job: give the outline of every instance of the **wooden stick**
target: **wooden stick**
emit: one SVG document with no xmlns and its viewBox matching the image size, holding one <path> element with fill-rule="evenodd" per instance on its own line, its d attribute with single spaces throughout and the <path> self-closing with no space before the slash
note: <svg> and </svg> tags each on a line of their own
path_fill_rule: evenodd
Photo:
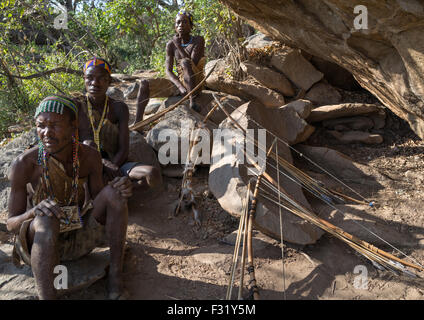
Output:
<svg viewBox="0 0 424 320">
<path fill-rule="evenodd" d="M 141 129 L 160 118 L 169 112 L 173 110 L 190 97 L 197 89 L 201 87 L 208 77 L 211 75 L 217 64 L 214 64 L 214 65 L 202 81 L 197 84 L 193 90 L 192 90 L 188 93 L 181 99 L 175 104 L 145 120 L 140 121 L 137 123 L 129 127 L 129 130 L 136 130 Z"/>
<path fill-rule="evenodd" d="M 262 168 L 262 172 L 259 172 L 253 195 L 251 206 L 249 213 L 248 225 L 247 246 L 248 255 L 247 268 L 248 273 L 250 277 L 249 286 L 248 284 L 249 291 L 253 293 L 253 300 L 259 300 L 259 290 L 256 284 L 253 256 L 252 235 L 253 223 L 257 205 L 257 198 L 259 190 L 259 186 L 266 168 Z M 273 147 L 277 140 L 275 139 L 268 151 L 266 157 L 268 157 Z"/>
<path fill-rule="evenodd" d="M 317 221 L 331 230 L 341 236 L 338 238 L 344 238 L 350 241 L 354 242 L 376 254 L 383 256 L 388 259 L 396 261 L 402 264 L 418 270 L 420 271 L 424 271 L 423 267 L 408 262 L 395 256 L 380 249 L 346 232 L 340 228 L 331 224 L 327 221 L 318 217 L 317 215 L 311 212 L 299 204 L 298 205 L 304 212 L 308 212 L 308 215 L 302 216 L 296 213 L 292 212 L 297 215 L 322 228 L 316 221 Z M 225 109 L 220 105 L 221 109 L 234 124 L 240 129 L 244 132 L 245 131 L 238 123 L 235 119 L 231 117 Z M 263 171 L 263 177 L 276 187 L 279 188 L 278 183 L 267 173 Z M 243 152 L 248 160 L 250 160 L 256 169 L 260 170 L 260 166 L 253 161 L 252 160 L 243 149 Z M 293 199 L 285 192 L 284 192 L 287 197 L 293 201 L 298 203 Z M 328 230 L 324 230 L 328 232 Z"/>
<path fill-rule="evenodd" d="M 402 264 L 416 269 L 422 271 L 424 271 L 422 267 L 408 262 L 401 259 L 374 246 L 365 241 L 358 238 L 346 232 L 340 228 L 323 219 L 322 219 L 299 204 L 298 204 L 300 208 L 309 214 L 313 219 L 315 219 L 336 233 L 341 235 L 341 236 L 359 244 L 363 247 L 377 254 L 379 254 L 389 259 L 394 260 Z M 263 174 L 264 178 L 270 182 L 273 185 L 278 188 L 278 185 L 274 179 L 268 174 L 265 171 Z M 288 198 L 295 202 L 295 200 L 290 197 L 287 193 L 282 190 Z M 315 221 L 311 219 L 307 219 L 307 220 L 316 225 Z M 253 165 L 258 169 L 258 165 L 252 161 Z M 246 157 L 249 156 L 245 153 Z"/>
<path fill-rule="evenodd" d="M 250 179 L 248 184 L 247 191 L 247 197 L 246 195 L 247 204 L 245 210 L 247 212 L 243 212 L 244 216 L 243 215 L 244 222 L 243 239 L 242 246 L 243 244 L 242 253 L 242 257 L 240 269 L 240 282 L 238 294 L 238 300 L 242 300 L 242 295 L 244 280 L 244 276 L 245 260 L 247 243 L 248 225 L 248 214 L 247 214 L 249 198 L 250 196 L 251 182 Z"/>
</svg>

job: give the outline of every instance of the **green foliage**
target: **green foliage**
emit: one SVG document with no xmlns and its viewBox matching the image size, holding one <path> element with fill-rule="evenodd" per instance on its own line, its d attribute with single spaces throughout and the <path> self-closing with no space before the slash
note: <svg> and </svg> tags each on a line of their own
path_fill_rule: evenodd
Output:
<svg viewBox="0 0 424 320">
<path fill-rule="evenodd" d="M 18 122 L 30 114 L 41 99 L 50 94 L 59 92 L 66 93 L 83 90 L 83 76 L 63 72 L 44 75 L 42 73 L 59 67 L 65 67 L 75 70 L 81 70 L 84 62 L 94 56 L 100 56 L 107 59 L 112 65 L 113 72 L 131 73 L 140 69 L 155 69 L 163 76 L 165 72 L 165 49 L 167 41 L 173 36 L 175 17 L 182 3 L 184 9 L 193 12 L 195 28 L 192 33 L 204 36 L 207 46 L 206 55 L 211 59 L 227 55 L 231 47 L 238 47 L 240 39 L 234 29 L 239 20 L 217 1 L 211 0 L 189 0 L 185 1 L 155 0 L 106 0 L 90 1 L 86 0 L 58 1 L 68 5 L 67 18 L 67 29 L 54 29 L 53 22 L 59 13 L 55 8 L 55 1 L 45 0 L 0 0 L 0 107 L 2 111 L 0 115 L 0 139 L 4 134 L 7 126 Z M 32 79 L 21 79 L 32 75 L 39 75 Z"/>
</svg>

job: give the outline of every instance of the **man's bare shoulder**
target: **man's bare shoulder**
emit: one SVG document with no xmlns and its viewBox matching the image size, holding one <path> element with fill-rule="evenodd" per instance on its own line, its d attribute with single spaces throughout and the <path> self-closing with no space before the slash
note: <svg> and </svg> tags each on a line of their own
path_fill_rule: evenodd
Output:
<svg viewBox="0 0 424 320">
<path fill-rule="evenodd" d="M 195 36 L 193 36 L 193 41 L 197 43 L 200 43 L 205 41 L 203 36 L 199 35 Z"/>
<path fill-rule="evenodd" d="M 87 162 L 92 163 L 100 162 L 101 164 L 101 156 L 99 152 L 94 148 L 90 146 L 84 144 L 80 144 L 80 161 L 81 165 L 82 165 Z"/>
<path fill-rule="evenodd" d="M 127 104 L 124 102 L 120 100 L 116 100 L 110 97 L 108 97 L 110 107 L 119 111 L 127 109 L 127 110 L 129 109 Z"/>
<path fill-rule="evenodd" d="M 101 172 L 102 168 L 102 162 L 100 153 L 94 148 L 84 144 L 80 144 L 79 154 L 80 172 L 80 177 L 83 178 L 91 175 L 96 172 Z"/>
<path fill-rule="evenodd" d="M 34 169 L 38 164 L 38 146 L 25 151 L 25 152 L 20 155 L 13 161 L 9 175 L 10 180 L 16 177 L 15 175 L 18 174 L 18 176 L 28 176 L 27 179 L 30 179 L 29 175 L 33 173 Z"/>
<path fill-rule="evenodd" d="M 173 41 L 174 38 L 172 38 L 167 42 L 166 46 L 167 48 L 170 47 L 175 47 L 175 45 Z"/>
<path fill-rule="evenodd" d="M 166 51 L 168 55 L 174 53 L 176 49 L 175 43 L 173 42 L 173 38 L 172 38 L 167 42 L 166 47 Z"/>
<path fill-rule="evenodd" d="M 113 109 L 115 116 L 119 119 L 124 119 L 124 120 L 128 117 L 129 113 L 129 109 L 127 104 L 126 103 L 122 101 L 109 98 L 111 108 Z"/>
</svg>

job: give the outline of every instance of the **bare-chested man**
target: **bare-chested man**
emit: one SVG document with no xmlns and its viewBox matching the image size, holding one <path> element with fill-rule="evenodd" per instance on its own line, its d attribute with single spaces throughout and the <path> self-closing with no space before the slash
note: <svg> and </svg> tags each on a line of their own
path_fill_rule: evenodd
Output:
<svg viewBox="0 0 424 320">
<path fill-rule="evenodd" d="M 108 282 L 108 292 L 111 299 L 119 298 L 123 292 L 122 269 L 128 217 L 127 200 L 132 194 L 132 184 L 127 177 L 115 178 L 109 185 L 104 186 L 102 176 L 102 164 L 100 155 L 94 148 L 78 143 L 77 118 L 77 109 L 72 100 L 61 96 L 52 96 L 44 99 L 37 108 L 35 116 L 39 145 L 25 152 L 14 161 L 9 178 L 11 182 L 11 189 L 8 206 L 9 212 L 6 228 L 17 235 L 14 252 L 26 263 L 31 265 L 40 299 L 55 299 L 57 293 L 54 287 L 54 268 L 60 261 L 75 260 L 87 254 L 93 249 L 108 240 L 110 248 L 110 266 Z"/>
<path fill-rule="evenodd" d="M 204 73 L 204 69 L 206 58 L 204 57 L 205 49 L 205 42 L 203 36 L 192 36 L 191 33 L 193 26 L 193 16 L 189 13 L 185 11 L 180 11 L 177 15 L 175 21 L 175 27 L 176 35 L 167 43 L 166 50 L 166 74 L 171 82 L 175 85 L 181 95 L 184 95 L 193 90 L 198 83 L 205 77 Z M 150 88 L 148 79 L 141 81 L 137 99 L 137 109 L 136 118 L 134 123 L 138 122 L 142 120 L 145 108 L 151 96 Z M 195 104 L 195 95 L 190 95 L 190 107 L 196 111 L 200 111 L 200 107 Z M 173 73 L 174 59 L 177 67 L 178 77 Z"/>
<path fill-rule="evenodd" d="M 80 110 L 79 116 L 80 136 L 81 141 L 96 148 L 101 154 L 104 167 L 104 172 L 105 180 L 109 181 L 118 176 L 127 175 L 132 180 L 137 181 L 138 185 L 142 185 L 150 187 L 155 187 L 161 184 L 162 179 L 159 169 L 153 166 L 143 164 L 136 162 L 127 162 L 129 151 L 129 131 L 128 127 L 129 115 L 128 106 L 123 102 L 115 100 L 107 96 L 106 92 L 111 82 L 111 69 L 109 64 L 103 59 L 99 58 L 95 58 L 86 62 L 84 66 L 84 76 L 85 86 L 87 93 L 82 99 L 78 99 L 78 103 Z"/>
</svg>

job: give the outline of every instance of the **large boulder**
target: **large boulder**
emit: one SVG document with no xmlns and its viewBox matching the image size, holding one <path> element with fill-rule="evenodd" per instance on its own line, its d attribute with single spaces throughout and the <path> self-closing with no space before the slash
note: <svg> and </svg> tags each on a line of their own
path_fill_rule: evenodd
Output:
<svg viewBox="0 0 424 320">
<path fill-rule="evenodd" d="M 0 213 L 7 210 L 7 205 L 10 192 L 10 183 L 8 177 L 10 170 L 12 164 L 14 160 L 28 148 L 37 144 L 37 135 L 35 129 L 32 129 L 27 132 L 16 138 L 9 143 L 5 146 L 1 148 L 0 153 Z"/>
<path fill-rule="evenodd" d="M 367 2 L 361 7 L 356 7 L 361 3 L 348 0 L 301 0 L 297 1 L 285 0 L 268 1 L 264 0 L 224 0 L 222 1 L 254 27 L 274 40 L 280 41 L 289 46 L 299 48 L 313 55 L 337 64 L 351 73 L 363 88 L 368 90 L 397 115 L 407 121 L 418 136 L 424 138 L 424 26 L 422 22 L 424 17 L 424 3 L 414 0 L 378 0 Z M 355 7 L 362 10 L 355 12 Z M 365 27 L 365 15 L 367 23 Z"/>
<path fill-rule="evenodd" d="M 233 80 L 224 75 L 217 75 L 213 74 L 206 81 L 207 87 L 213 90 L 226 93 L 232 95 L 238 96 L 245 100 L 256 100 L 266 107 L 272 108 L 276 108 L 281 106 L 285 104 L 284 96 L 283 95 L 264 86 L 258 83 L 252 83 Z"/>
<path fill-rule="evenodd" d="M 202 116 L 202 120 L 216 104 L 216 102 L 213 96 L 214 94 L 222 105 L 230 112 L 238 107 L 242 104 L 246 102 L 242 99 L 236 96 L 230 95 L 225 93 L 212 91 L 208 90 L 204 90 L 196 95 L 195 102 L 201 109 L 195 114 Z M 225 113 L 218 107 L 213 113 L 209 115 L 209 121 L 218 126 L 226 117 Z M 160 112 L 170 107 L 178 102 L 181 98 L 181 96 L 177 96 L 175 97 L 171 97 L 162 101 L 159 107 L 155 112 Z M 188 105 L 187 100 L 182 104 Z"/>
<path fill-rule="evenodd" d="M 209 174 L 209 187 L 223 209 L 234 216 L 239 217 L 242 212 L 243 202 L 246 195 L 248 181 L 253 177 L 250 171 L 253 166 L 247 165 L 243 153 L 230 151 L 245 143 L 245 138 L 239 129 L 235 130 L 229 118 L 221 123 L 219 129 L 228 129 L 224 136 L 224 145 L 218 136 L 214 135 L 212 154 L 212 161 Z M 231 116 L 245 129 L 255 129 L 254 138 L 260 142 L 258 135 L 265 133 L 258 130 L 259 126 L 267 128 L 266 141 L 261 147 L 262 153 L 267 153 L 265 149 L 269 147 L 274 139 L 271 133 L 287 141 L 287 121 L 289 121 L 280 110 L 267 109 L 256 102 L 248 102 L 232 112 Z M 300 244 L 313 244 L 323 233 L 320 229 L 303 220 L 284 209 L 282 209 L 284 241 Z M 275 238 L 280 240 L 280 220 L 278 207 L 272 202 L 263 197 L 264 193 L 260 192 L 255 221 L 255 227 L 261 231 Z M 285 192 L 303 206 L 310 209 L 309 205 L 304 196 L 300 187 L 285 176 L 280 175 L 280 184 Z M 288 145 L 278 142 L 278 154 L 288 162 L 293 162 Z M 276 165 L 274 158 L 270 157 L 267 162 L 266 171 L 277 181 Z M 262 167 L 264 160 L 264 154 L 258 157 L 258 164 Z M 261 188 L 270 191 L 264 184 Z M 293 109 L 287 109 L 294 113 Z M 250 138 L 246 140 L 252 143 Z M 247 149 L 247 154 L 251 154 Z"/>
<path fill-rule="evenodd" d="M 215 95 L 222 105 L 230 112 L 237 108 L 246 102 L 239 97 L 220 92 L 216 92 L 208 90 L 204 90 L 196 96 L 195 101 L 200 108 L 199 115 L 206 116 L 209 112 L 216 104 L 216 102 L 213 96 Z M 209 116 L 209 120 L 218 126 L 226 117 L 225 113 L 219 108 L 218 108 Z"/>
<path fill-rule="evenodd" d="M 271 65 L 284 74 L 289 79 L 298 87 L 306 91 L 310 89 L 315 83 L 319 81 L 323 78 L 323 74 L 315 69 L 313 65 L 307 60 L 303 56 L 300 51 L 292 48 L 285 47 L 284 49 L 279 50 L 274 53 L 270 61 Z"/>
<path fill-rule="evenodd" d="M 289 108 L 293 109 L 302 119 L 307 119 L 311 112 L 313 107 L 312 103 L 310 101 L 302 99 L 298 99 L 291 102 L 285 105 L 280 107 L 280 109 L 284 109 Z"/>
<path fill-rule="evenodd" d="M 189 145 L 189 138 L 191 129 L 197 129 L 202 123 L 204 117 L 190 109 L 187 104 L 183 104 L 165 115 L 148 131 L 146 138 L 147 143 L 158 153 L 158 160 L 161 165 L 176 164 L 181 164 L 186 162 Z M 199 130 L 201 140 L 198 146 L 211 147 L 211 133 L 215 126 L 208 121 L 205 127 L 209 130 Z M 199 157 L 197 163 L 209 164 L 209 156 L 210 152 L 206 149 L 204 157 Z"/>
<path fill-rule="evenodd" d="M 243 71 L 247 74 L 253 77 L 264 86 L 277 91 L 281 93 L 285 96 L 294 96 L 295 93 L 291 84 L 287 78 L 282 74 L 274 71 L 270 68 L 258 65 L 252 62 L 242 62 L 240 65 Z"/>
</svg>

